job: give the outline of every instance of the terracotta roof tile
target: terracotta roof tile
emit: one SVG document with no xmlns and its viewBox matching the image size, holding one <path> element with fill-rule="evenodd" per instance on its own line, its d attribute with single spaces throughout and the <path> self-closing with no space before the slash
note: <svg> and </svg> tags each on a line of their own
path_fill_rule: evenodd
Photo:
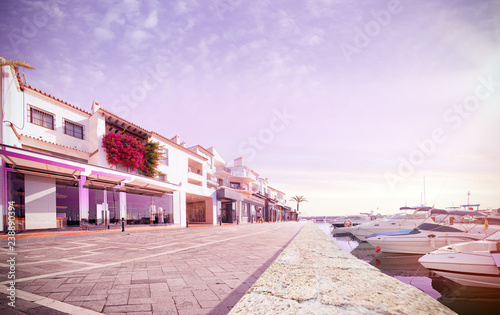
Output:
<svg viewBox="0 0 500 315">
<path fill-rule="evenodd" d="M 18 82 L 20 86 L 20 87 L 27 88 L 31 90 L 41 94 L 59 102 L 72 108 L 80 111 L 90 116 L 91 114 L 88 112 L 80 108 L 69 103 L 49 94 L 31 86 L 22 82 L 21 79 L 19 71 L 16 68 L 16 73 Z"/>
<path fill-rule="evenodd" d="M 75 151 L 81 152 L 87 154 L 91 154 L 88 152 L 84 151 L 67 146 L 59 144 L 45 140 L 31 136 L 23 134 L 19 134 L 23 137 L 35 140 L 49 144 L 72 150 Z"/>
</svg>

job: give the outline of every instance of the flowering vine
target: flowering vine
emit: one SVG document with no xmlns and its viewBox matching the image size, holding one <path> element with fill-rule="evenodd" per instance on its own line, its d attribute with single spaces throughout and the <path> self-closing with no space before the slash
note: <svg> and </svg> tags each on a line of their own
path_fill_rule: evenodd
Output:
<svg viewBox="0 0 500 315">
<path fill-rule="evenodd" d="M 144 144 L 132 136 L 113 133 L 108 133 L 103 139 L 103 146 L 106 150 L 107 154 L 107 160 L 109 164 L 114 165 L 120 164 L 133 170 L 142 170 L 144 167 L 144 155 L 146 150 Z"/>
<path fill-rule="evenodd" d="M 106 149 L 108 163 L 112 165 L 122 164 L 124 166 L 133 170 L 139 170 L 143 174 L 150 177 L 155 177 L 158 173 L 157 168 L 163 158 L 163 154 L 161 152 L 161 148 L 159 143 L 151 141 L 145 143 L 131 136 L 124 134 L 110 133 L 103 137 L 102 146 Z"/>
</svg>

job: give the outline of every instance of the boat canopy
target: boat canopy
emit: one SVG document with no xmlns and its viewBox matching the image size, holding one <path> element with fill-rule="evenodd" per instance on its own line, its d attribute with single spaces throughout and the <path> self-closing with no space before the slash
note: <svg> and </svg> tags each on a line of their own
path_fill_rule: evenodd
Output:
<svg viewBox="0 0 500 315">
<path fill-rule="evenodd" d="M 464 231 L 453 227 L 441 225 L 440 224 L 428 223 L 423 223 L 417 227 L 417 229 L 422 230 L 430 231 L 449 232 L 464 232 Z"/>
<path fill-rule="evenodd" d="M 485 216 L 485 214 L 477 211 L 467 210 L 452 210 L 436 209 L 432 209 L 431 212 L 431 214 L 437 214 L 456 215 L 461 215 L 466 216 L 464 215 L 479 216 Z"/>
<path fill-rule="evenodd" d="M 405 207 L 400 207 L 400 210 L 409 210 L 426 211 L 430 210 L 433 208 L 426 206 L 421 206 L 411 207 L 403 206 Z"/>
</svg>

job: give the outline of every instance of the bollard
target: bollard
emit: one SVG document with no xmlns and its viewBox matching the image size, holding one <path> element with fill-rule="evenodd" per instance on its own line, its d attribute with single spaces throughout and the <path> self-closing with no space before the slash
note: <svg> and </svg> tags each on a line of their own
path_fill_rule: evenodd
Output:
<svg viewBox="0 0 500 315">
<path fill-rule="evenodd" d="M 239 216 L 237 216 L 237 226 L 239 223 Z"/>
<path fill-rule="evenodd" d="M 189 226 L 189 222 L 187 218 L 186 220 L 186 228 L 190 227 Z"/>
<path fill-rule="evenodd" d="M 122 216 L 122 232 L 124 232 L 124 228 L 125 224 L 124 219 Z"/>
</svg>

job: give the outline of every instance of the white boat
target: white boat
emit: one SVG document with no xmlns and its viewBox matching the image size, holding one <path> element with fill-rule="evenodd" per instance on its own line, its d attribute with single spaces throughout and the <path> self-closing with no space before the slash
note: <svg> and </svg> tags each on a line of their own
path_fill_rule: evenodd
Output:
<svg viewBox="0 0 500 315">
<path fill-rule="evenodd" d="M 500 232 L 499 230 L 482 240 L 462 243 L 445 246 L 425 255 L 418 260 L 423 266 L 439 275 L 466 286 L 490 288 L 500 288 Z"/>
<path fill-rule="evenodd" d="M 424 255 L 443 246 L 469 241 L 481 240 L 486 236 L 480 233 L 471 233 L 453 227 L 430 223 L 425 223 L 412 230 L 402 230 L 375 234 L 367 236 L 365 240 L 375 247 L 376 251 L 393 253 L 416 254 Z"/>
<path fill-rule="evenodd" d="M 411 210 L 411 213 L 405 212 L 399 213 L 387 218 L 383 218 L 363 223 L 358 225 L 352 226 L 347 225 L 346 227 L 336 228 L 332 230 L 332 234 L 346 233 L 350 233 L 364 242 L 366 236 L 377 233 L 409 229 L 413 229 L 424 222 L 433 222 L 432 219 L 428 218 L 428 211 L 432 208 L 428 207 L 403 207 L 399 209 L 405 211 Z"/>
<path fill-rule="evenodd" d="M 364 239 L 375 247 L 376 251 L 396 253 L 413 254 L 419 254 L 423 255 L 435 250 L 443 246 L 464 242 L 484 239 L 487 235 L 482 231 L 471 232 L 462 226 L 455 227 L 432 223 L 423 223 L 414 229 L 377 233 L 368 236 Z M 476 211 L 448 210 L 436 209 L 432 209 L 429 214 L 433 215 L 437 214 L 458 215 L 464 214 L 469 215 L 482 216 L 484 215 Z"/>
</svg>

